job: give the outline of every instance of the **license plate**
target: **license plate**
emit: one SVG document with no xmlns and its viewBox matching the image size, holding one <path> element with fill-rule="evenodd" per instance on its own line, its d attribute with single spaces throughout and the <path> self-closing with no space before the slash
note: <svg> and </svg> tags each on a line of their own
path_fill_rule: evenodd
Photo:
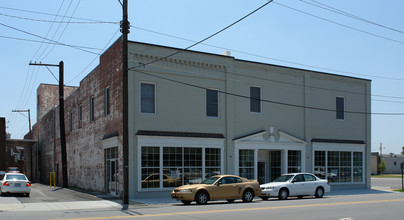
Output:
<svg viewBox="0 0 404 220">
<path fill-rule="evenodd" d="M 22 185 L 19 183 L 15 183 L 14 186 L 16 187 L 20 187 Z"/>
</svg>

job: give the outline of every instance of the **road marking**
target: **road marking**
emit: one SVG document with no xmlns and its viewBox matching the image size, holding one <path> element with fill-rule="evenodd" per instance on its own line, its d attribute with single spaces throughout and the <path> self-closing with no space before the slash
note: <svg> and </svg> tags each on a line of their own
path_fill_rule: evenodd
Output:
<svg viewBox="0 0 404 220">
<path fill-rule="evenodd" d="M 63 220 L 89 220 L 112 219 L 134 218 L 151 217 L 167 216 L 184 215 L 201 214 L 216 213 L 235 212 L 246 211 L 263 210 L 280 209 L 295 208 L 312 207 L 327 206 L 344 205 L 367 204 L 377 203 L 394 202 L 400 202 L 404 201 L 404 199 L 396 199 L 392 200 L 381 200 L 367 201 L 347 202 L 329 203 L 317 204 L 295 205 L 286 206 L 270 207 L 249 208 L 241 209 L 214 210 L 204 211 L 182 212 L 171 213 L 151 214 L 131 216 L 120 216 L 98 217 L 76 218 L 63 218 Z M 61 220 L 59 219 L 49 219 L 52 220 Z"/>
</svg>

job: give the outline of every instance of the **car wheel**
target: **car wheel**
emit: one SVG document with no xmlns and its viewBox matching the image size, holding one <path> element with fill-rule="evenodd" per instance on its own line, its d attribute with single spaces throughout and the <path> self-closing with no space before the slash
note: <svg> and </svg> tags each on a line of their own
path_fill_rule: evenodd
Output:
<svg viewBox="0 0 404 220">
<path fill-rule="evenodd" d="M 226 200 L 230 203 L 232 203 L 236 200 L 232 199 L 228 199 Z"/>
<path fill-rule="evenodd" d="M 191 204 L 192 201 L 185 200 L 181 200 L 181 201 L 184 205 L 188 205 Z"/>
<path fill-rule="evenodd" d="M 324 189 L 322 187 L 318 187 L 316 190 L 315 195 L 316 198 L 322 198 L 324 194 Z"/>
<path fill-rule="evenodd" d="M 270 198 L 268 197 L 261 197 L 262 200 L 268 200 Z"/>
<path fill-rule="evenodd" d="M 288 196 L 289 193 L 287 189 L 281 189 L 279 192 L 278 198 L 281 200 L 285 200 L 289 197 Z"/>
<path fill-rule="evenodd" d="M 243 194 L 242 198 L 243 202 L 251 202 L 253 200 L 254 196 L 254 194 L 252 190 L 250 189 L 246 189 Z"/>
<path fill-rule="evenodd" d="M 206 191 L 201 191 L 197 193 L 196 196 L 195 201 L 196 199 L 197 204 L 201 204 L 199 205 L 206 204 L 208 202 L 209 198 L 209 197 Z"/>
</svg>

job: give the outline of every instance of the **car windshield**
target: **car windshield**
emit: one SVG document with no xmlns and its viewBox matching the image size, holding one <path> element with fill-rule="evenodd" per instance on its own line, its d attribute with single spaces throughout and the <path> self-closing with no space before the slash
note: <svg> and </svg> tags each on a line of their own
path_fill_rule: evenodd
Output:
<svg viewBox="0 0 404 220">
<path fill-rule="evenodd" d="M 294 175 L 283 175 L 281 176 L 280 176 L 273 181 L 274 182 L 285 182 L 291 179 Z"/>
<path fill-rule="evenodd" d="M 23 175 L 7 175 L 6 178 L 6 180 L 26 180 L 25 176 Z"/>
<path fill-rule="evenodd" d="M 202 184 L 212 184 L 216 182 L 219 178 L 220 177 L 213 177 L 209 178 L 203 181 Z"/>
</svg>

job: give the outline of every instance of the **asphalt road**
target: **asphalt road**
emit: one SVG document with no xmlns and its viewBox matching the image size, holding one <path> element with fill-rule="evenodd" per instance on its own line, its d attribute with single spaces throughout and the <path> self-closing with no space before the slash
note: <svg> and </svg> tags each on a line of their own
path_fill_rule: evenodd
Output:
<svg viewBox="0 0 404 220">
<path fill-rule="evenodd" d="M 264 201 L 260 199 L 256 199 L 250 203 L 244 203 L 239 200 L 233 203 L 228 203 L 224 201 L 220 201 L 210 202 L 206 205 L 197 205 L 193 203 L 187 206 L 180 203 L 157 204 L 151 205 L 141 205 L 129 206 L 128 208 L 116 207 L 97 209 L 30 211 L 24 211 L 24 209 L 18 211 L 0 212 L 0 219 L 14 220 L 15 219 L 69 219 L 73 220 L 84 219 L 88 220 L 93 219 L 131 219 L 135 218 L 158 219 L 252 219 L 297 219 L 301 220 L 326 219 L 349 220 L 370 219 L 377 219 L 402 220 L 404 215 L 404 209 L 402 208 L 404 203 L 404 194 L 381 191 L 368 190 L 368 193 L 351 195 L 327 195 L 323 198 L 317 199 L 313 197 L 309 197 L 301 199 L 291 198 L 284 201 L 276 199 L 271 199 Z"/>
<path fill-rule="evenodd" d="M 193 203 L 187 206 L 166 198 L 143 204 L 136 203 L 128 206 L 121 205 L 119 200 L 106 200 L 96 195 L 69 189 L 53 188 L 39 184 L 34 184 L 30 198 L 13 196 L 0 197 L 0 219 L 27 219 L 31 220 L 42 219 L 125 219 L 139 218 L 156 219 L 271 219 L 334 219 L 343 220 L 374 219 L 404 219 L 404 193 L 393 192 L 388 190 L 396 187 L 399 179 L 372 179 L 374 186 L 380 186 L 380 189 L 347 190 L 333 191 L 320 200 L 310 197 L 301 199 L 291 198 L 285 201 L 270 198 L 267 202 L 257 198 L 251 203 L 244 203 L 240 200 L 230 203 L 223 201 L 210 202 L 206 205 L 197 205 Z M 14 209 L 10 209 L 8 202 L 15 205 Z"/>
</svg>

